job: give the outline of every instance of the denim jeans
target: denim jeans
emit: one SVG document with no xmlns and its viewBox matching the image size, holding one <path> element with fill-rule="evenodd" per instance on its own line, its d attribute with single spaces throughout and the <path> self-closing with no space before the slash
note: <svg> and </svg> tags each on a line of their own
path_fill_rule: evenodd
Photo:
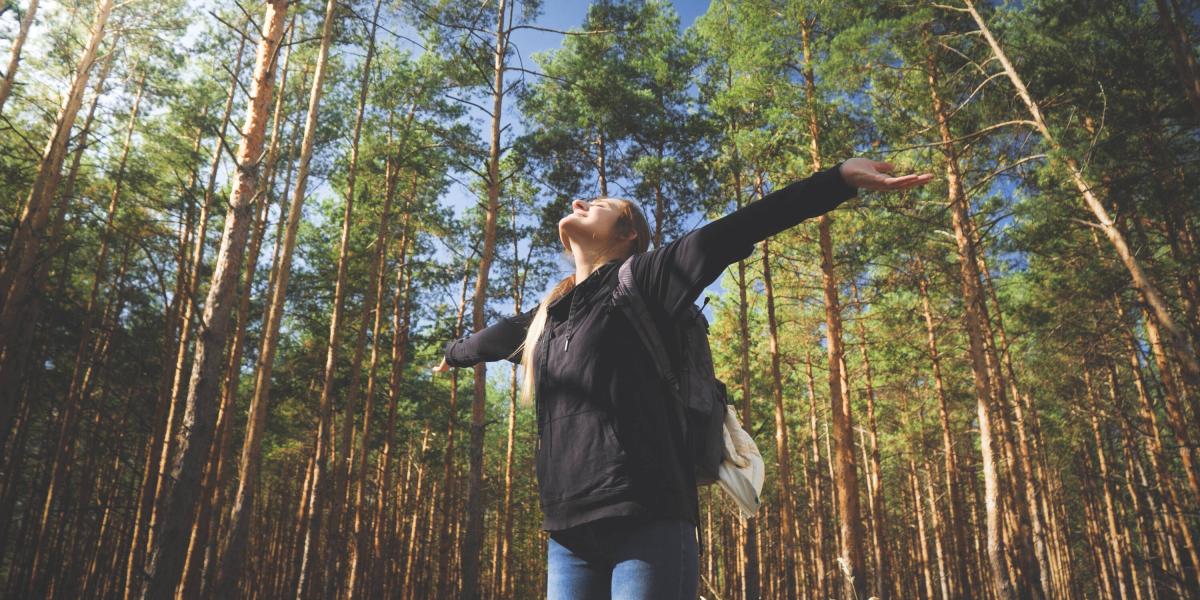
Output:
<svg viewBox="0 0 1200 600">
<path fill-rule="evenodd" d="M 695 525 L 683 520 L 647 517 L 611 517 L 551 533 L 548 549 L 548 600 L 693 600 L 697 597 L 699 560 Z"/>
</svg>

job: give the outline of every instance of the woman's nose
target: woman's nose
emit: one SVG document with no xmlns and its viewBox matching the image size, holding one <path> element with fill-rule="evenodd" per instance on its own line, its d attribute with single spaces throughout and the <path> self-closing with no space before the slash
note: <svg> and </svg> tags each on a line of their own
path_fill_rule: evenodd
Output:
<svg viewBox="0 0 1200 600">
<path fill-rule="evenodd" d="M 574 209 L 581 209 L 586 212 L 588 209 L 588 204 L 586 201 L 577 199 L 572 201 L 571 207 L 574 211 Z"/>
</svg>

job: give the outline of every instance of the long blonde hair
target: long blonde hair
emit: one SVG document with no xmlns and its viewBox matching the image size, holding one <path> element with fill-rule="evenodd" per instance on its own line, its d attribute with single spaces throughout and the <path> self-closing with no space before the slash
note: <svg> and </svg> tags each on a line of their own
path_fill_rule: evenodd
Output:
<svg viewBox="0 0 1200 600">
<path fill-rule="evenodd" d="M 537 344 L 544 330 L 548 313 L 548 306 L 571 291 L 575 284 L 575 275 L 571 274 L 557 283 L 542 300 L 528 328 L 525 340 L 520 348 L 523 377 L 520 398 L 523 406 L 530 406 L 533 402 L 535 374 L 534 361 Z M 614 235 L 619 238 L 630 232 L 634 232 L 636 236 L 625 243 L 615 244 L 602 254 L 602 264 L 615 259 L 623 259 L 636 254 L 644 252 L 648 249 L 651 236 L 647 222 L 641 210 L 630 200 L 618 198 L 606 198 L 615 201 L 620 206 L 619 217 L 614 226 Z"/>
</svg>

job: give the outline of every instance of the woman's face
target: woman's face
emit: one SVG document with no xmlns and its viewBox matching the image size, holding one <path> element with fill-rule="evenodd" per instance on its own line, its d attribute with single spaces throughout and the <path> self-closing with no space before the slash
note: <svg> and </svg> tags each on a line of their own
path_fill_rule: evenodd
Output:
<svg viewBox="0 0 1200 600">
<path fill-rule="evenodd" d="M 612 241 L 616 225 L 620 218 L 621 208 L 616 200 L 603 198 L 591 201 L 575 200 L 571 203 L 571 213 L 561 219 L 558 224 L 561 242 L 568 251 L 573 251 L 572 243 L 603 247 Z"/>
</svg>

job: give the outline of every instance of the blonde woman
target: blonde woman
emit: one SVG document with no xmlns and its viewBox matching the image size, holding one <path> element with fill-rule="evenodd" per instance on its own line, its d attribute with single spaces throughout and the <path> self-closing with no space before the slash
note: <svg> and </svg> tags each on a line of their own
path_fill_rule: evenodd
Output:
<svg viewBox="0 0 1200 600">
<path fill-rule="evenodd" d="M 922 185 L 932 179 L 930 174 L 892 176 L 892 164 L 856 157 L 787 186 L 650 252 L 650 232 L 642 212 L 631 201 L 613 198 L 572 201 L 570 213 L 558 222 L 559 236 L 576 270 L 557 284 L 536 307 L 446 345 L 444 359 L 435 372 L 504 359 L 523 365 L 523 400 L 535 400 L 539 438 L 536 463 L 544 530 L 551 532 L 548 547 L 548 597 L 552 600 L 622 599 L 693 600 L 698 589 L 698 499 L 694 472 L 669 404 L 671 397 L 631 324 L 610 302 L 620 263 L 631 256 L 634 279 L 670 347 L 670 319 L 691 304 L 730 265 L 749 256 L 758 242 L 838 206 L 862 188 L 887 191 Z"/>
</svg>

